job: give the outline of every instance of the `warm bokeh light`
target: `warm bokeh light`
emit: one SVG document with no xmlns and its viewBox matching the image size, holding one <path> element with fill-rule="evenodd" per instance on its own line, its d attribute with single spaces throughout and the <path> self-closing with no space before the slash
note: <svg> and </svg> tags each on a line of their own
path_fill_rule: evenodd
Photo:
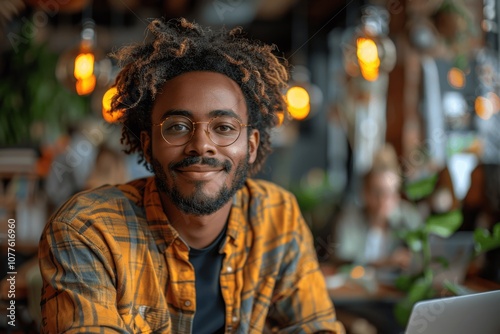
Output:
<svg viewBox="0 0 500 334">
<path fill-rule="evenodd" d="M 285 115 L 283 111 L 278 111 L 277 110 L 276 115 L 278 119 L 278 123 L 277 126 L 281 126 L 282 125 L 284 121 Z"/>
<path fill-rule="evenodd" d="M 117 92 L 117 88 L 115 86 L 108 89 L 103 96 L 102 101 L 102 106 L 104 110 L 109 111 L 111 108 L 111 103 L 113 96 L 115 96 Z"/>
<path fill-rule="evenodd" d="M 307 90 L 302 87 L 295 86 L 293 87 L 292 87 L 288 90 L 286 95 L 288 106 L 299 109 L 304 107 L 308 105 L 310 101 L 309 95 L 307 91 Z"/>
<path fill-rule="evenodd" d="M 365 275 L 365 271 L 364 267 L 360 266 L 354 266 L 356 267 L 352 268 L 350 276 L 352 277 L 350 278 L 357 279 L 361 278 Z"/>
<path fill-rule="evenodd" d="M 110 113 L 111 107 L 111 103 L 112 99 L 117 93 L 117 89 L 116 87 L 112 87 L 107 90 L 103 96 L 102 101 L 102 115 L 105 120 L 109 123 L 113 123 L 118 121 L 122 114 L 123 113 L 118 111 Z"/>
<path fill-rule="evenodd" d="M 94 67 L 95 57 L 93 53 L 86 52 L 82 52 L 75 57 L 73 74 L 76 79 L 75 88 L 78 95 L 87 95 L 93 92 L 95 88 L 96 84 L 96 78 L 94 74 Z"/>
<path fill-rule="evenodd" d="M 91 76 L 86 78 L 80 79 L 78 79 L 75 85 L 76 91 L 78 95 L 87 95 L 91 93 L 92 93 L 95 88 L 96 84 L 96 79 L 95 75 L 91 75 Z"/>
<path fill-rule="evenodd" d="M 378 52 L 376 43 L 371 39 L 361 37 L 357 39 L 357 56 L 359 60 L 365 63 L 370 64 L 379 64 L 380 62 L 378 58 Z"/>
<path fill-rule="evenodd" d="M 288 111 L 293 118 L 299 120 L 305 119 L 309 115 L 310 109 L 310 99 L 309 94 L 306 89 L 302 87 L 294 86 L 289 89 L 286 94 L 286 99 L 287 103 Z"/>
<path fill-rule="evenodd" d="M 448 81 L 448 82 L 451 86 L 459 89 L 463 88 L 465 86 L 466 80 L 465 75 L 463 71 L 455 67 L 454 67 L 449 70 L 447 77 Z"/>
<path fill-rule="evenodd" d="M 376 44 L 374 40 L 367 38 L 359 37 L 356 41 L 357 50 L 356 53 L 362 76 L 369 81 L 375 81 L 378 77 L 379 73 L 380 61 L 378 53 L 378 49 Z"/>
<path fill-rule="evenodd" d="M 297 108 L 289 107 L 288 110 L 289 114 L 295 119 L 298 120 L 302 120 L 306 118 L 309 115 L 310 111 L 310 106 L 308 105 L 302 108 Z"/>
<path fill-rule="evenodd" d="M 478 116 L 483 119 L 486 120 L 490 119 L 494 113 L 495 112 L 493 104 L 489 99 L 483 96 L 477 96 L 475 100 L 474 107 L 475 105 L 475 111 Z"/>
<path fill-rule="evenodd" d="M 364 79 L 365 79 L 368 81 L 374 81 L 378 78 L 379 72 L 377 67 L 375 67 L 365 66 L 361 65 L 361 73 Z"/>
<path fill-rule="evenodd" d="M 64 52 L 60 55 L 55 70 L 58 81 L 71 91 L 81 95 L 88 95 L 94 92 L 97 86 L 105 86 L 110 83 L 112 67 L 111 59 L 104 59 L 98 49 L 93 48 L 88 42 L 81 41 L 79 45 Z"/>
<path fill-rule="evenodd" d="M 77 80 L 86 79 L 93 76 L 94 68 L 94 63 L 95 59 L 94 54 L 90 53 L 81 53 L 75 58 L 74 71 L 74 75 Z"/>
</svg>

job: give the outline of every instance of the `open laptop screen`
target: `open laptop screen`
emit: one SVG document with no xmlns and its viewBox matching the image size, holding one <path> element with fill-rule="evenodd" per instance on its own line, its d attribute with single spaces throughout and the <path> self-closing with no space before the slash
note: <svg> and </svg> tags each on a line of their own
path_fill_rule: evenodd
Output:
<svg viewBox="0 0 500 334">
<path fill-rule="evenodd" d="M 447 266 L 443 266 L 440 262 L 436 262 L 432 263 L 431 268 L 434 273 L 434 284 L 440 287 L 445 280 L 460 284 L 463 283 L 474 251 L 474 241 L 473 232 L 465 231 L 460 231 L 447 238 L 442 238 L 435 235 L 431 235 L 429 241 L 430 251 L 432 259 L 441 258 L 447 262 Z M 412 261 L 408 270 L 409 274 L 420 272 L 422 268 L 422 261 L 420 257 L 415 256 Z"/>
<path fill-rule="evenodd" d="M 422 301 L 414 305 L 405 334 L 446 334 L 450 333 L 457 334 L 473 333 L 482 334 L 500 334 L 500 290 L 485 292 L 466 295 Z"/>
</svg>

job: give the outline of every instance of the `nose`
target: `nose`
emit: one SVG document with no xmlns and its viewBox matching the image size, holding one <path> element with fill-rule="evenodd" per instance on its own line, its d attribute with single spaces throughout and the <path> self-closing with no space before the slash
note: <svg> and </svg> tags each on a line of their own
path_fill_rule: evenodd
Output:
<svg viewBox="0 0 500 334">
<path fill-rule="evenodd" d="M 216 146 L 211 140 L 209 136 L 208 128 L 208 124 L 205 122 L 199 122 L 194 125 L 194 129 L 193 134 L 191 140 L 187 143 L 185 148 L 186 154 L 191 155 L 198 155 L 215 154 L 216 150 Z"/>
</svg>

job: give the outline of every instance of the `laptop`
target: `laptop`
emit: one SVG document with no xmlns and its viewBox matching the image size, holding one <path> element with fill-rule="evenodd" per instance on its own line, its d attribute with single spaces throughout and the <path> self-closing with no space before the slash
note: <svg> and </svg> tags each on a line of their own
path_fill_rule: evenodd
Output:
<svg viewBox="0 0 500 334">
<path fill-rule="evenodd" d="M 460 231 L 447 238 L 442 238 L 435 235 L 431 235 L 429 241 L 430 252 L 432 258 L 441 258 L 447 262 L 447 266 L 443 266 L 441 263 L 437 262 L 431 265 L 434 275 L 433 282 L 435 286 L 441 286 L 443 282 L 447 280 L 457 284 L 460 284 L 464 282 L 468 268 L 474 252 L 474 241 L 473 232 L 465 231 Z M 420 271 L 422 263 L 420 258 L 414 257 L 410 266 L 409 273 L 416 273 Z"/>
<path fill-rule="evenodd" d="M 446 280 L 447 280 L 457 283 L 463 283 L 473 255 L 474 249 L 474 241 L 473 232 L 465 231 L 460 231 L 447 238 L 442 238 L 432 235 L 429 241 L 430 243 L 431 253 L 433 257 L 443 257 L 448 263 L 448 267 L 444 269 L 438 265 L 434 268 L 434 283 L 441 283 Z"/>
<path fill-rule="evenodd" d="M 500 334 L 500 290 L 490 291 L 459 296 L 428 300 L 419 302 L 414 305 L 405 333 L 406 334 L 467 334 L 471 333 L 478 334 Z"/>
</svg>

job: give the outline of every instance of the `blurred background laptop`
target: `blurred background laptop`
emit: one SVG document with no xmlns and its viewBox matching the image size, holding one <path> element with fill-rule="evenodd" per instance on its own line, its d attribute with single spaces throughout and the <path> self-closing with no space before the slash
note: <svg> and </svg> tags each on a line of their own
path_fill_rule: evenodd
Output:
<svg viewBox="0 0 500 334">
<path fill-rule="evenodd" d="M 480 334 L 500 334 L 500 316 L 499 312 L 500 298 L 500 290 L 492 291 L 459 296 L 422 301 L 414 305 L 405 333 L 406 334 L 446 334 L 450 333 L 457 334 L 475 333 Z"/>
<path fill-rule="evenodd" d="M 442 238 L 432 234 L 429 241 L 431 256 L 435 261 L 431 267 L 434 273 L 433 283 L 440 286 L 443 281 L 447 280 L 456 284 L 460 284 L 464 282 L 472 258 L 474 253 L 474 245 L 473 232 L 465 231 L 460 231 L 447 238 Z M 414 257 L 409 269 L 412 274 L 421 271 L 421 259 Z"/>
</svg>

